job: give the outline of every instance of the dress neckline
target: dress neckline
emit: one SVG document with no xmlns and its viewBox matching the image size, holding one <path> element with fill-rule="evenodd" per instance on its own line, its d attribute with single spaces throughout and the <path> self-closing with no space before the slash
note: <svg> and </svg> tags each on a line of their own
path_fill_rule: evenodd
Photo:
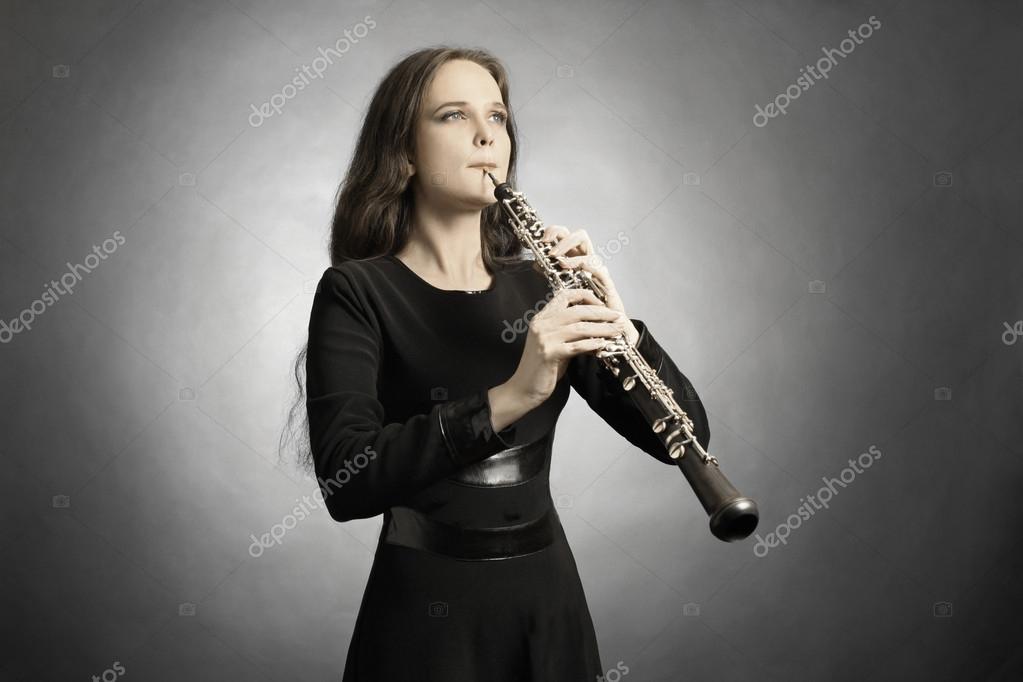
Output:
<svg viewBox="0 0 1023 682">
<path fill-rule="evenodd" d="M 424 287 L 428 289 L 445 295 L 463 297 L 476 297 L 481 298 L 493 293 L 496 289 L 499 274 L 496 272 L 492 273 L 492 280 L 489 288 L 484 290 L 448 290 L 439 288 L 433 285 L 424 279 L 396 256 L 392 254 L 387 254 L 386 257 L 396 263 L 400 269 L 408 273 L 412 278 L 420 283 Z"/>
</svg>

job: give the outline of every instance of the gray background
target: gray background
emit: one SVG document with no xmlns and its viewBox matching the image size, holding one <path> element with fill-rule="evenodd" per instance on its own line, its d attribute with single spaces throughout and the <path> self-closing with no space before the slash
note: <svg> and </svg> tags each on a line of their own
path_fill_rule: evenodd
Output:
<svg viewBox="0 0 1023 682">
<path fill-rule="evenodd" d="M 333 200 L 372 88 L 388 67 L 414 48 L 445 42 L 487 47 L 507 63 L 522 137 L 520 187 L 547 222 L 587 229 L 607 260 L 630 315 L 643 320 L 700 392 L 711 417 L 711 449 L 732 481 L 761 505 L 761 535 L 789 525 L 788 541 L 757 558 L 753 539 L 729 545 L 710 536 L 705 515 L 682 476 L 623 441 L 574 394 L 560 422 L 551 482 L 596 622 L 608 680 L 1009 680 L 1021 672 L 1019 505 L 1023 347 L 1007 329 L 1023 317 L 1023 240 L 1021 236 L 1023 10 L 1018 2 L 838 1 L 418 3 L 120 1 L 9 1 L 0 14 L 0 148 L 3 160 L 0 319 L 11 320 L 117 230 L 125 242 L 0 349 L 3 385 L 3 673 L 11 680 L 115 679 L 176 680 L 329 680 L 341 671 L 381 518 L 338 525 L 320 508 L 257 558 L 248 546 L 316 488 L 313 480 L 278 462 L 275 448 L 292 395 L 291 364 L 304 339 L 314 284 L 328 263 L 325 242 Z M 248 124 L 248 114 L 369 14 L 377 26 L 261 127 Z M 873 14 L 883 25 L 765 127 L 754 126 L 752 115 Z M 872 446 L 883 455 L 807 520 L 789 519 L 804 498 Z"/>
</svg>

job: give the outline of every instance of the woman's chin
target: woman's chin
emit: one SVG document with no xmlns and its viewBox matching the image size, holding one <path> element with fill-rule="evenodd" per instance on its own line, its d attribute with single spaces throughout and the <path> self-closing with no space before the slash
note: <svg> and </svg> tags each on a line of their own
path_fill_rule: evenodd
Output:
<svg viewBox="0 0 1023 682">
<path fill-rule="evenodd" d="M 474 191 L 473 189 L 469 188 L 458 196 L 459 203 L 474 210 L 481 210 L 493 204 L 496 200 L 491 182 L 491 188 L 478 188 Z"/>
</svg>

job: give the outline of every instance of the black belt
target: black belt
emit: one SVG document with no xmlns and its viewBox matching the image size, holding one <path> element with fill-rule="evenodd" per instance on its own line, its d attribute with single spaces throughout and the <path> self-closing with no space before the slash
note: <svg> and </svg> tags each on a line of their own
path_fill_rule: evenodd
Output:
<svg viewBox="0 0 1023 682">
<path fill-rule="evenodd" d="M 394 507 L 389 510 L 390 519 L 382 538 L 382 542 L 419 549 L 461 560 L 495 560 L 527 555 L 541 550 L 552 544 L 556 536 L 555 524 L 559 522 L 556 510 L 552 507 L 536 520 L 510 526 L 495 528 L 463 528 L 433 520 L 413 509 L 406 507 Z"/>
</svg>

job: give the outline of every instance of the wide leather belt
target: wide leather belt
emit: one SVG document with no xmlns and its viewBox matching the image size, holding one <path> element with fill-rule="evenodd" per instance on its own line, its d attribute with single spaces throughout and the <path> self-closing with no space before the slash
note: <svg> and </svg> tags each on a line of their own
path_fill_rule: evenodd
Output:
<svg viewBox="0 0 1023 682">
<path fill-rule="evenodd" d="M 461 560 L 473 561 L 507 559 L 534 553 L 551 545 L 556 537 L 555 529 L 559 519 L 553 506 L 538 519 L 524 523 L 496 528 L 463 528 L 433 520 L 412 508 L 396 506 L 389 510 L 390 520 L 382 538 L 383 542 L 419 549 Z"/>
<path fill-rule="evenodd" d="M 452 482 L 471 487 L 502 487 L 522 484 L 533 479 L 543 470 L 553 439 L 549 436 L 528 444 L 505 449 L 485 459 L 465 467 L 447 479 Z"/>
</svg>

